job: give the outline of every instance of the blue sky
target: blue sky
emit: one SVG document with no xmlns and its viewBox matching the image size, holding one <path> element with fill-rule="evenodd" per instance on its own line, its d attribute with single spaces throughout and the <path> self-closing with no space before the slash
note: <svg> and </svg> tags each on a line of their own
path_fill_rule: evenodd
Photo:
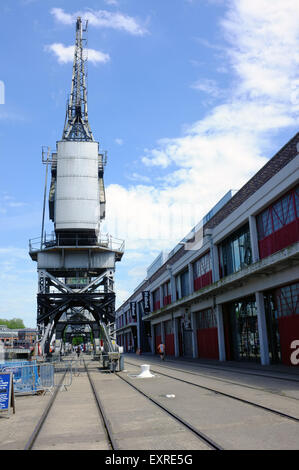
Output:
<svg viewBox="0 0 299 470">
<path fill-rule="evenodd" d="M 109 151 L 105 177 L 107 204 L 107 217 L 102 230 L 126 241 L 126 252 L 122 262 L 117 265 L 116 283 L 118 304 L 123 301 L 145 276 L 146 270 L 160 250 L 172 248 L 229 189 L 238 189 L 297 132 L 299 101 L 299 28 L 299 9 L 297 0 L 152 0 L 67 0 L 1 0 L 0 9 L 1 24 L 0 79 L 5 88 L 5 103 L 0 105 L 0 318 L 22 317 L 26 326 L 35 326 L 37 278 L 35 265 L 28 256 L 28 239 L 40 236 L 42 203 L 45 169 L 41 163 L 41 149 L 44 144 L 54 149 L 62 134 L 66 101 L 71 82 L 71 47 L 74 42 L 74 21 L 78 13 L 89 20 L 89 100 L 89 117 L 92 130 L 102 149 Z M 52 231 L 52 224 L 47 221 L 47 230 Z"/>
</svg>

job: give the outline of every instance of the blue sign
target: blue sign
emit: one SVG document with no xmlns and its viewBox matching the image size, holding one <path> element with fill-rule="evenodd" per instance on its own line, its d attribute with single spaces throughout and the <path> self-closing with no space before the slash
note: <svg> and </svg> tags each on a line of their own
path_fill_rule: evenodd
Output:
<svg viewBox="0 0 299 470">
<path fill-rule="evenodd" d="M 11 405 L 12 387 L 12 373 L 6 373 L 0 372 L 0 411 L 9 411 Z"/>
</svg>

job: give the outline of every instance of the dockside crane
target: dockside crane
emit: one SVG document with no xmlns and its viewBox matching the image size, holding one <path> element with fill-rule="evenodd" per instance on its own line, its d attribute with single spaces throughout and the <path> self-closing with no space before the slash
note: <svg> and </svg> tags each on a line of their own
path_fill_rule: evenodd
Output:
<svg viewBox="0 0 299 470">
<path fill-rule="evenodd" d="M 37 323 L 41 348 L 44 355 L 49 354 L 50 345 L 55 337 L 55 354 L 60 355 L 63 336 L 67 328 L 70 336 L 70 330 L 88 325 L 92 333 L 95 355 L 103 358 L 103 362 L 106 366 L 115 368 L 116 363 L 120 364 L 120 353 L 115 338 L 111 334 L 115 317 L 115 299 L 114 282 L 115 264 L 122 259 L 124 251 L 124 241 L 101 235 L 101 222 L 105 217 L 106 201 L 104 179 L 104 168 L 107 162 L 106 152 L 100 151 L 99 143 L 95 140 L 88 120 L 87 91 L 87 33 L 88 23 L 78 17 L 76 23 L 76 36 L 71 87 L 71 91 L 67 104 L 65 121 L 61 140 L 56 143 L 56 152 L 43 153 L 43 163 L 51 168 L 51 180 L 48 200 L 49 204 L 49 216 L 54 224 L 54 232 L 50 235 L 44 234 L 44 211 L 43 216 L 41 238 L 29 241 L 29 253 L 32 259 L 37 262 L 38 282 L 37 307 Z"/>
</svg>

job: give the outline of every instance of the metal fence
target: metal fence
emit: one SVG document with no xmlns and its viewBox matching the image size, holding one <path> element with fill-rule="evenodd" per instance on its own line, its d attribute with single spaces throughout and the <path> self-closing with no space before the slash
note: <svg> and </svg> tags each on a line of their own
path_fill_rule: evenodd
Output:
<svg viewBox="0 0 299 470">
<path fill-rule="evenodd" d="M 55 387 L 63 387 L 66 389 L 72 384 L 72 365 L 71 361 L 55 363 L 36 363 L 36 361 L 29 364 L 26 362 L 13 362 L 0 364 L 0 372 L 13 372 L 14 393 L 17 395 L 28 394 L 35 394 L 39 392 L 47 393 L 47 391 L 52 392 Z M 62 377 L 63 377 L 63 381 L 61 382 Z"/>
<path fill-rule="evenodd" d="M 71 386 L 72 382 L 72 378 L 74 374 L 74 368 L 73 361 L 69 360 L 70 361 L 63 361 L 51 362 L 51 366 L 52 364 L 54 368 L 54 386 L 56 387 L 60 386 L 65 388 L 66 389 Z M 61 379 L 63 374 L 65 374 L 64 377 L 62 384 L 60 384 Z"/>
</svg>

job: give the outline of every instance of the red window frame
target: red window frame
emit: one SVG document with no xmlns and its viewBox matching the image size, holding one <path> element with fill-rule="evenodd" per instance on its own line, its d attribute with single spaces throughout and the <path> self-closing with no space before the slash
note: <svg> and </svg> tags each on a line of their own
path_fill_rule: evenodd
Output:
<svg viewBox="0 0 299 470">
<path fill-rule="evenodd" d="M 299 240 L 299 185 L 286 193 L 257 215 L 258 240 L 260 259 L 264 258 L 294 243 Z"/>
</svg>

